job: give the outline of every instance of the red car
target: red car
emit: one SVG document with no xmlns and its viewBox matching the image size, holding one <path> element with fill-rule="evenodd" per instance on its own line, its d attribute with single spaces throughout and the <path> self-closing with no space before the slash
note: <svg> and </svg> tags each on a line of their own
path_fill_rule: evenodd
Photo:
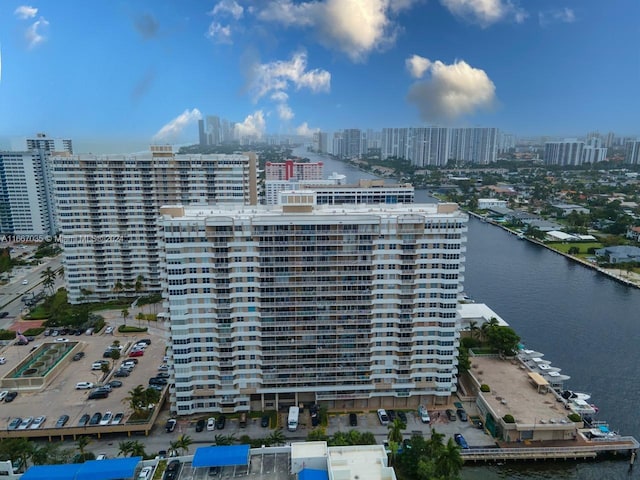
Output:
<svg viewBox="0 0 640 480">
<path fill-rule="evenodd" d="M 139 357 L 144 355 L 144 352 L 141 350 L 137 350 L 129 353 L 129 357 Z"/>
</svg>

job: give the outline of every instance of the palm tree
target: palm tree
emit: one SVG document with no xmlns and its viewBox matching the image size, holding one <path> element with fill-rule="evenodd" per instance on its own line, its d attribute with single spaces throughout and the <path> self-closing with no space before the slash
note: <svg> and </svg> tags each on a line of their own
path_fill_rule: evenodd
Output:
<svg viewBox="0 0 640 480">
<path fill-rule="evenodd" d="M 136 441 L 131 442 L 130 455 L 132 457 L 146 457 L 146 452 L 144 446 L 141 442 L 136 440 Z"/>
<path fill-rule="evenodd" d="M 121 456 L 126 456 L 131 453 L 132 449 L 133 441 L 130 441 L 126 440 L 128 441 L 123 441 L 119 442 L 119 449 L 117 455 L 118 456 L 123 455 Z"/>
<path fill-rule="evenodd" d="M 389 462 L 392 467 L 395 462 L 397 455 L 400 448 L 400 444 L 397 442 L 390 440 L 389 443 Z"/>
<path fill-rule="evenodd" d="M 228 435 L 223 435 L 219 434 L 214 437 L 214 442 L 216 446 L 228 445 L 232 445 L 236 440 L 236 438 L 234 434 Z"/>
<path fill-rule="evenodd" d="M 126 319 L 128 318 L 129 314 L 129 310 L 126 308 L 125 308 L 121 310 L 121 314 L 123 318 L 124 325 L 126 326 Z"/>
<path fill-rule="evenodd" d="M 478 322 L 472 319 L 469 323 L 469 328 L 470 334 L 472 339 L 477 339 L 479 331 Z"/>
<path fill-rule="evenodd" d="M 113 292 L 117 294 L 123 291 L 123 283 L 119 280 L 114 284 L 113 291 Z"/>
<path fill-rule="evenodd" d="M 277 429 L 272 432 L 266 439 L 270 446 L 271 445 L 281 445 L 285 443 L 286 439 L 282 431 L 282 429 Z"/>
<path fill-rule="evenodd" d="M 53 288 L 57 274 L 51 267 L 47 267 L 41 274 L 41 278 L 43 279 L 43 286 L 49 290 L 52 295 L 54 293 Z"/>
<path fill-rule="evenodd" d="M 135 287 L 134 285 L 135 291 L 136 293 L 140 293 L 142 290 L 144 279 L 143 274 L 142 276 L 141 274 L 136 277 Z"/>
<path fill-rule="evenodd" d="M 183 454 L 184 454 L 188 453 L 189 449 L 189 447 L 193 444 L 193 440 L 190 436 L 183 434 L 181 434 L 174 443 L 176 445 L 174 445 L 177 450 L 181 450 Z"/>
<path fill-rule="evenodd" d="M 389 442 L 396 442 L 397 444 L 401 444 L 403 439 L 402 430 L 406 428 L 406 425 L 399 418 L 395 418 L 394 420 L 388 427 L 389 430 L 388 435 Z"/>
<path fill-rule="evenodd" d="M 77 438 L 76 442 L 76 446 L 83 460 L 85 459 L 85 455 L 86 455 L 85 449 L 89 444 L 92 440 L 91 437 L 87 436 L 81 436 Z"/>
<path fill-rule="evenodd" d="M 443 478 L 457 478 L 463 464 L 463 460 L 460 453 L 460 447 L 454 442 L 452 438 L 449 438 L 448 443 L 444 446 L 436 460 L 436 466 L 439 473 Z"/>
<path fill-rule="evenodd" d="M 139 385 L 134 388 L 128 392 L 128 396 L 121 400 L 125 403 L 127 403 L 134 412 L 136 416 L 141 416 L 143 411 L 148 404 L 144 400 L 146 395 L 145 392 L 145 388 L 141 385 Z"/>
<path fill-rule="evenodd" d="M 145 316 L 143 312 L 141 311 L 136 315 L 136 319 L 138 320 L 140 326 L 142 320 L 145 320 Z"/>
</svg>

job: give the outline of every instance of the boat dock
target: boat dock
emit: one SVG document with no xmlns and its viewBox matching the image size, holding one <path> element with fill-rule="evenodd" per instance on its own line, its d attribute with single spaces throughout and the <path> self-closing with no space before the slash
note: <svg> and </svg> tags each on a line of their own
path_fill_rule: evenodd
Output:
<svg viewBox="0 0 640 480">
<path fill-rule="evenodd" d="M 582 442 L 578 445 L 570 446 L 540 446 L 536 447 L 526 446 L 490 448 L 466 449 L 461 452 L 462 459 L 467 462 L 471 461 L 478 462 L 500 461 L 549 460 L 569 460 L 592 459 L 606 453 L 620 454 L 627 456 L 640 447 L 640 443 L 632 436 L 622 436 L 612 440 L 602 441 Z"/>
</svg>

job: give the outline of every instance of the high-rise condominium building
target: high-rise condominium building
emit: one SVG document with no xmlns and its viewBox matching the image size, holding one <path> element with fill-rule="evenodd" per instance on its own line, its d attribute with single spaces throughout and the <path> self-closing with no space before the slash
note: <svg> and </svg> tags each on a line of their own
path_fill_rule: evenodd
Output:
<svg viewBox="0 0 640 480">
<path fill-rule="evenodd" d="M 35 236 L 45 236 L 54 234 L 57 229 L 55 219 L 49 171 L 49 157 L 55 152 L 65 152 L 72 153 L 72 141 L 68 139 L 62 139 L 52 138 L 43 133 L 38 133 L 35 137 L 26 139 L 27 151 L 10 151 L 0 152 L 0 233 Z"/>
<path fill-rule="evenodd" d="M 404 407 L 446 402 L 456 386 L 459 317 L 456 298 L 462 288 L 467 216 L 453 204 L 316 206 L 314 192 L 290 192 L 281 208 L 247 207 L 174 206 L 162 208 L 161 234 L 162 239 L 165 303 L 170 319 L 170 352 L 174 365 L 170 408 L 178 414 L 276 409 L 283 406 L 320 401 L 332 407 L 374 408 L 383 405 Z"/>
<path fill-rule="evenodd" d="M 450 143 L 450 132 L 449 128 L 433 127 L 425 128 L 410 128 L 407 133 L 406 154 L 405 158 L 417 167 L 436 166 L 446 166 L 449 157 Z"/>
<path fill-rule="evenodd" d="M 265 180 L 289 180 L 293 179 L 300 180 L 319 180 L 323 178 L 323 170 L 324 166 L 323 162 L 296 162 L 293 160 L 287 160 L 284 162 L 266 162 L 265 167 Z"/>
<path fill-rule="evenodd" d="M 474 127 L 472 128 L 451 128 L 451 134 L 450 159 L 460 162 L 468 162 L 476 164 L 488 164 L 496 161 L 497 157 L 499 130 L 496 128 L 484 128 Z"/>
<path fill-rule="evenodd" d="M 158 228 L 159 208 L 166 204 L 188 204 L 227 203 L 256 204 L 258 199 L 257 180 L 257 162 L 255 154 L 213 155 L 176 155 L 170 146 L 152 146 L 150 155 L 97 156 L 93 155 L 58 155 L 52 157 L 52 176 L 59 230 L 63 234 L 65 277 L 70 302 L 75 303 L 83 299 L 106 299 L 121 291 L 142 290 L 146 292 L 160 290 L 160 251 L 158 243 Z"/>
<path fill-rule="evenodd" d="M 583 146 L 582 153 L 582 158 L 581 163 L 586 163 L 593 164 L 605 161 L 606 159 L 608 149 L 606 147 L 602 147 L 602 141 L 599 136 L 595 136 L 588 139 L 587 143 Z"/>
<path fill-rule="evenodd" d="M 625 142 L 625 163 L 635 165 L 640 164 L 640 139 L 630 141 Z"/>
<path fill-rule="evenodd" d="M 567 165 L 582 165 L 583 156 L 582 152 L 584 147 L 584 142 L 573 139 L 566 139 L 563 141 L 545 142 L 544 162 L 548 165 L 558 165 L 562 166 Z"/>
<path fill-rule="evenodd" d="M 346 129 L 342 131 L 343 145 L 343 152 L 342 157 L 347 158 L 357 158 L 361 156 L 364 150 L 362 145 L 363 141 L 362 133 L 360 129 Z"/>
</svg>

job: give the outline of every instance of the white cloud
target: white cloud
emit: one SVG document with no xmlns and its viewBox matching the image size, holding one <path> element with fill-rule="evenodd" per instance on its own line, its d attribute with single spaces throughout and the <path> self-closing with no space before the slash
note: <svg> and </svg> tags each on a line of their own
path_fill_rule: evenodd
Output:
<svg viewBox="0 0 640 480">
<path fill-rule="evenodd" d="M 185 128 L 201 119 L 202 119 L 202 114 L 196 107 L 190 111 L 187 109 L 181 114 L 162 127 L 153 137 L 153 141 L 174 141 L 181 135 Z"/>
<path fill-rule="evenodd" d="M 316 129 L 318 128 L 313 129 L 309 127 L 307 122 L 304 122 L 296 128 L 296 134 L 298 135 L 310 137 L 317 131 L 320 129 Z"/>
<path fill-rule="evenodd" d="M 262 110 L 258 110 L 252 114 L 248 115 L 242 123 L 235 123 L 235 131 L 236 137 L 240 138 L 250 136 L 261 138 L 265 131 L 266 124 Z"/>
<path fill-rule="evenodd" d="M 25 33 L 25 37 L 27 42 L 28 48 L 34 48 L 45 41 L 47 39 L 41 31 L 47 28 L 49 23 L 44 17 L 41 17 L 36 21 L 27 29 Z"/>
<path fill-rule="evenodd" d="M 526 12 L 517 6 L 509 0 L 440 0 L 441 3 L 454 15 L 467 20 L 473 23 L 476 23 L 483 27 L 487 27 L 501 20 L 511 18 L 518 23 L 522 23 L 527 16 Z"/>
<path fill-rule="evenodd" d="M 256 100 L 273 91 L 277 93 L 286 90 L 291 84 L 298 90 L 306 88 L 315 93 L 325 91 L 329 91 L 330 87 L 331 74 L 328 71 L 319 69 L 307 70 L 307 56 L 305 52 L 300 52 L 293 55 L 290 61 L 277 61 L 265 64 L 258 64 L 253 67 L 253 78 L 251 82 L 251 89 Z"/>
<path fill-rule="evenodd" d="M 217 22 L 213 21 L 209 26 L 206 36 L 214 41 L 214 42 L 222 44 L 232 44 L 232 34 L 230 25 L 223 25 Z"/>
<path fill-rule="evenodd" d="M 231 15 L 234 19 L 238 20 L 243 16 L 244 8 L 240 5 L 234 0 L 222 0 L 216 4 L 213 9 L 210 13 L 211 15 L 226 14 Z"/>
<path fill-rule="evenodd" d="M 421 78 L 431 64 L 430 60 L 424 57 L 414 54 L 405 61 L 406 66 L 410 73 L 412 77 L 417 78 Z"/>
<path fill-rule="evenodd" d="M 282 103 L 277 106 L 278 115 L 281 120 L 287 121 L 291 120 L 294 116 L 294 114 L 291 108 L 286 103 Z"/>
<path fill-rule="evenodd" d="M 272 0 L 259 12 L 258 17 L 263 20 L 281 23 L 286 26 L 309 27 L 314 29 L 319 42 L 330 48 L 334 48 L 343 52 L 353 61 L 363 61 L 372 50 L 383 50 L 393 44 L 397 35 L 398 27 L 392 18 L 393 15 L 412 6 L 417 0 L 341 0 L 309 1 L 295 4 L 290 0 Z"/>
<path fill-rule="evenodd" d="M 564 9 L 559 9 L 543 11 L 539 12 L 538 16 L 539 20 L 539 24 L 544 27 L 552 23 L 573 23 L 576 19 L 575 14 L 573 10 L 569 8 L 562 8 Z"/>
<path fill-rule="evenodd" d="M 276 91 L 278 92 L 275 92 L 270 96 L 271 100 L 278 102 L 285 102 L 287 101 L 289 97 L 286 93 L 281 91 Z"/>
<path fill-rule="evenodd" d="M 431 62 L 427 70 L 430 74 L 429 78 L 412 84 L 407 97 L 408 101 L 417 107 L 423 121 L 448 121 L 464 115 L 471 114 L 480 109 L 490 108 L 495 103 L 495 85 L 484 71 L 473 67 L 461 60 L 448 65 L 440 61 Z"/>
<path fill-rule="evenodd" d="M 24 5 L 22 6 L 17 7 L 14 13 L 18 18 L 23 19 L 27 19 L 35 17 L 38 11 L 38 8 L 33 7 Z"/>
</svg>

